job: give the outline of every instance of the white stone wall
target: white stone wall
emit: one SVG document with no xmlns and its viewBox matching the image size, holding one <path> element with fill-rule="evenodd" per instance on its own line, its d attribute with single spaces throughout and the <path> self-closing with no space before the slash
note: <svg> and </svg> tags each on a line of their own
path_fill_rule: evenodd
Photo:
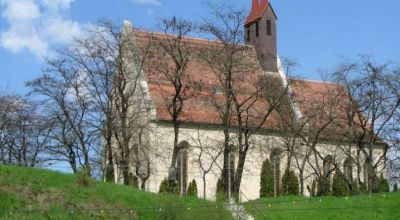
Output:
<svg viewBox="0 0 400 220">
<path fill-rule="evenodd" d="M 245 165 L 241 187 L 242 194 L 241 199 L 245 201 L 259 198 L 260 180 L 260 174 L 263 161 L 269 157 L 270 153 L 273 148 L 279 148 L 284 149 L 284 144 L 280 136 L 272 134 L 265 135 L 257 134 L 252 137 L 253 148 L 249 151 Z M 151 166 L 152 174 L 146 185 L 146 190 L 153 192 L 158 192 L 160 184 L 163 179 L 168 177 L 168 168 L 170 164 L 173 146 L 174 135 L 172 125 L 167 123 L 153 123 L 151 126 L 150 144 Z M 209 147 L 213 146 L 217 149 L 223 142 L 223 134 L 222 129 L 193 125 L 191 126 L 184 126 L 180 131 L 179 142 L 186 141 L 190 144 L 188 164 L 188 182 L 195 179 L 197 183 L 199 197 L 203 197 L 203 173 L 199 166 L 198 159 L 199 151 L 199 145 Z M 221 154 L 217 162 L 206 176 L 206 199 L 215 200 L 215 194 L 217 181 L 221 174 L 223 156 Z M 317 146 L 318 151 L 324 156 L 328 155 L 332 155 L 341 170 L 343 170 L 343 163 L 346 158 L 346 154 L 342 152 L 344 146 L 337 146 L 333 144 L 322 144 Z M 304 176 L 309 178 L 305 179 L 304 190 L 305 195 L 310 195 L 306 187 L 311 185 L 314 178 L 311 166 L 307 164 L 304 170 Z M 287 160 L 287 155 L 284 151 L 281 155 L 281 174 L 282 176 L 286 168 Z M 299 173 L 294 159 L 291 160 L 291 168 L 297 174 Z M 208 166 L 211 162 L 211 158 L 205 158 L 201 161 Z M 379 167 L 378 171 L 386 174 L 383 162 Z M 383 154 L 383 149 L 375 149 L 374 154 L 379 155 Z M 314 156 L 310 156 L 310 161 L 315 167 L 316 163 Z M 357 177 L 356 168 L 354 164 L 353 169 L 353 178 Z M 323 168 L 322 160 L 317 160 L 320 167 Z M 236 133 L 232 133 L 232 140 Z M 351 152 L 356 153 L 353 147 Z"/>
</svg>

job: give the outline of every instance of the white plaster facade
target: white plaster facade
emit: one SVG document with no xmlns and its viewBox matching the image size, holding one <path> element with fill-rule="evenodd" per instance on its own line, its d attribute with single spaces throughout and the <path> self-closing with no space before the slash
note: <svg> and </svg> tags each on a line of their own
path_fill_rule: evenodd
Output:
<svg viewBox="0 0 400 220">
<path fill-rule="evenodd" d="M 170 165 L 174 139 L 174 130 L 171 122 L 159 121 L 157 119 L 155 107 L 148 89 L 144 73 L 135 73 L 134 66 L 131 66 L 133 75 L 140 74 L 139 79 L 139 90 L 135 91 L 133 99 L 140 100 L 140 107 L 143 111 L 141 122 L 141 127 L 145 127 L 144 142 L 140 147 L 145 149 L 149 156 L 150 160 L 150 176 L 146 183 L 146 190 L 153 192 L 158 192 L 162 180 L 168 177 L 168 169 Z M 248 152 L 241 184 L 241 201 L 251 200 L 259 198 L 260 182 L 260 174 L 263 161 L 270 157 L 271 151 L 276 148 L 284 150 L 285 148 L 283 140 L 279 133 L 271 131 L 262 131 L 252 136 L 252 149 Z M 221 128 L 215 125 L 199 124 L 182 124 L 180 129 L 179 142 L 185 141 L 189 143 L 187 167 L 187 182 L 196 179 L 199 197 L 203 197 L 203 172 L 199 165 L 199 156 L 200 151 L 199 147 L 205 146 L 217 149 L 222 145 L 224 136 Z M 221 175 L 221 171 L 223 156 L 220 155 L 210 171 L 206 176 L 206 199 L 215 200 L 216 187 L 218 179 Z M 338 143 L 322 143 L 317 146 L 317 150 L 324 156 L 332 155 L 339 168 L 343 171 L 343 163 L 347 156 L 340 151 L 347 148 Z M 317 164 L 322 167 L 322 161 L 316 161 L 311 156 L 303 171 L 306 178 L 304 185 L 304 195 L 310 195 L 306 187 L 311 185 L 314 179 L 312 166 Z M 280 156 L 280 169 L 281 177 L 286 168 L 287 160 L 287 155 L 284 151 Z M 121 183 L 123 179 L 120 167 L 115 164 L 115 181 Z M 383 147 L 377 147 L 374 151 L 374 158 L 378 158 L 385 152 Z M 292 107 L 298 118 L 304 117 L 296 103 L 292 103 Z M 126 21 L 125 28 L 128 35 L 133 36 L 131 24 Z M 378 175 L 381 173 L 386 174 L 384 161 L 378 166 Z M 284 85 L 287 85 L 286 76 L 280 67 L 279 72 Z M 200 160 L 207 166 L 213 162 L 210 158 L 204 157 Z M 293 159 L 291 162 L 291 169 L 298 175 L 299 172 Z M 352 170 L 354 178 L 358 175 L 355 166 Z M 232 130 L 232 140 L 235 140 L 235 132 Z M 355 147 L 350 147 L 351 151 L 355 153 Z M 218 150 L 212 151 L 216 157 Z M 134 173 L 134 164 L 130 170 Z M 118 157 L 117 149 L 115 148 L 116 156 Z M 279 59 L 277 64 L 280 65 Z"/>
</svg>

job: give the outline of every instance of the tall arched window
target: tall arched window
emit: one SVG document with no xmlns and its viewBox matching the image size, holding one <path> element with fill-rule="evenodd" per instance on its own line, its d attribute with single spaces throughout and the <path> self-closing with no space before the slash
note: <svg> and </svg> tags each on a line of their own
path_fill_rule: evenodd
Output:
<svg viewBox="0 0 400 220">
<path fill-rule="evenodd" d="M 229 172 L 230 184 L 231 192 L 234 191 L 235 172 L 236 157 L 235 153 L 231 153 L 229 159 Z"/>
<path fill-rule="evenodd" d="M 189 145 L 186 141 L 182 142 L 178 145 L 179 149 L 177 156 L 177 174 L 178 184 L 180 188 L 180 193 L 181 195 L 185 195 L 187 194 L 188 170 L 188 149 Z"/>
<path fill-rule="evenodd" d="M 352 164 L 353 166 L 353 161 L 351 157 L 348 157 L 344 162 L 343 169 L 344 173 L 343 171 L 345 177 L 349 183 L 352 183 L 353 181 L 353 169 Z"/>
<path fill-rule="evenodd" d="M 372 189 L 373 183 L 373 172 L 374 172 L 369 159 L 367 159 L 364 164 L 363 167 L 363 169 L 364 183 L 368 190 Z"/>
<path fill-rule="evenodd" d="M 325 157 L 323 161 L 323 173 L 325 177 L 329 177 L 332 171 L 333 159 L 334 158 L 330 155 L 329 155 Z"/>
<path fill-rule="evenodd" d="M 270 158 L 271 164 L 273 168 L 274 176 L 274 192 L 275 196 L 279 196 L 280 192 L 280 181 L 281 177 L 280 164 L 281 149 L 277 148 L 275 148 L 271 151 Z"/>
</svg>

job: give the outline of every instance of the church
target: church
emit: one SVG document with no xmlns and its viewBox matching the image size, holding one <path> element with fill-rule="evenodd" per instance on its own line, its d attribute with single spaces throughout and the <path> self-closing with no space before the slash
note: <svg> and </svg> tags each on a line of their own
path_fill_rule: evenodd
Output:
<svg viewBox="0 0 400 220">
<path fill-rule="evenodd" d="M 244 44 L 240 46 L 246 55 L 241 60 L 252 68 L 240 71 L 244 73 L 237 77 L 234 87 L 240 98 L 244 99 L 257 89 L 259 82 L 270 81 L 270 88 L 263 92 L 270 93 L 285 90 L 285 97 L 280 97 L 280 108 L 271 109 L 271 100 L 266 98 L 274 95 L 262 96 L 246 109 L 248 123 L 246 127 L 252 128 L 240 183 L 240 201 L 254 200 L 260 197 L 260 181 L 263 162 L 268 159 L 273 166 L 274 186 L 274 195 L 280 195 L 282 177 L 285 170 L 291 170 L 299 177 L 300 193 L 307 196 L 311 196 L 313 183 L 320 175 L 332 176 L 339 169 L 349 181 L 369 182 L 368 163 L 358 150 L 356 144 L 344 138 L 348 129 L 344 105 L 349 98 L 341 86 L 334 83 L 310 80 L 292 79 L 287 76 L 279 58 L 277 48 L 277 15 L 268 0 L 252 0 L 251 10 L 244 24 Z M 182 195 L 186 195 L 189 182 L 196 180 L 199 197 L 211 200 L 215 199 L 218 180 L 221 176 L 223 168 L 223 153 L 224 133 L 219 102 L 224 89 L 218 84 L 219 79 L 210 63 L 195 59 L 187 63 L 186 71 L 192 85 L 190 89 L 192 96 L 185 100 L 181 113 L 177 119 L 179 123 L 178 150 L 175 168 L 171 170 L 171 159 L 173 151 L 175 133 L 173 119 L 168 102 L 175 89 L 156 66 L 163 66 L 163 60 L 169 59 L 164 53 L 152 56 L 155 61 L 143 67 L 140 72 L 131 71 L 137 76 L 139 88 L 132 99 L 143 100 L 144 105 L 132 107 L 141 109 L 140 117 L 141 131 L 140 143 L 133 143 L 140 151 L 142 165 L 137 169 L 137 160 L 130 165 L 133 174 L 146 176 L 144 189 L 151 192 L 158 192 L 162 181 L 175 176 Z M 150 38 L 164 41 L 171 37 L 162 33 L 156 33 L 135 29 L 129 22 L 125 22 L 124 31 L 131 41 L 141 50 L 148 43 Z M 199 53 L 215 55 L 223 45 L 218 41 L 214 41 L 186 36 L 182 41 Z M 238 133 L 238 118 L 234 117 L 230 131 L 232 150 L 229 157 L 229 176 L 238 166 L 240 156 L 236 149 Z M 377 165 L 376 173 L 386 175 L 385 161 L 386 145 L 382 143 L 373 147 L 374 161 Z M 117 147 L 114 147 L 115 182 L 123 183 L 123 175 L 117 161 L 119 155 Z M 289 134 L 300 127 L 299 136 Z"/>
</svg>

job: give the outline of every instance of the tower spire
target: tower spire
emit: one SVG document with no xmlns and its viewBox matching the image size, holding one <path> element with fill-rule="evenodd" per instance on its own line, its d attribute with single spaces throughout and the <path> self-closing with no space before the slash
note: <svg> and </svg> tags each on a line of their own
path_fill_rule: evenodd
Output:
<svg viewBox="0 0 400 220">
<path fill-rule="evenodd" d="M 250 16 L 254 15 L 253 16 L 258 14 L 260 9 L 260 5 L 259 0 L 252 0 L 252 9 L 250 15 Z"/>
</svg>

